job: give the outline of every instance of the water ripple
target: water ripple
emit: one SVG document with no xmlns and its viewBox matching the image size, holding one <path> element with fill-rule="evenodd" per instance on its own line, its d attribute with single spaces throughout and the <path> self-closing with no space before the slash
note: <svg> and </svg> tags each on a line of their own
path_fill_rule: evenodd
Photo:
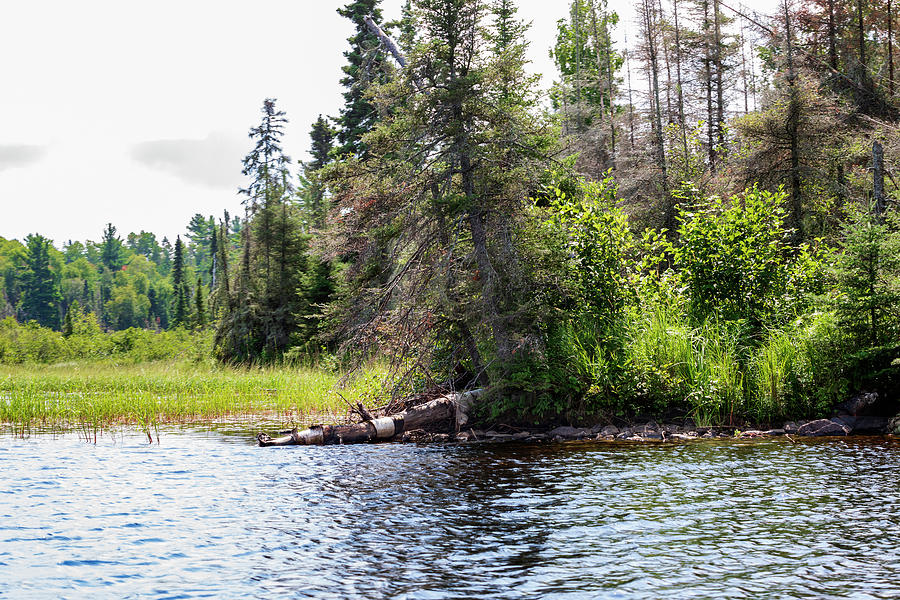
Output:
<svg viewBox="0 0 900 600">
<path fill-rule="evenodd" d="M 194 598 L 281 595 L 303 598 L 723 598 L 895 598 L 900 596 L 900 445 L 891 440 L 716 442 L 677 445 L 485 445 L 453 446 L 371 445 L 323 448 L 253 448 L 242 438 L 169 432 L 160 445 L 146 445 L 139 434 L 87 445 L 69 437 L 0 440 L 0 597 Z"/>
</svg>

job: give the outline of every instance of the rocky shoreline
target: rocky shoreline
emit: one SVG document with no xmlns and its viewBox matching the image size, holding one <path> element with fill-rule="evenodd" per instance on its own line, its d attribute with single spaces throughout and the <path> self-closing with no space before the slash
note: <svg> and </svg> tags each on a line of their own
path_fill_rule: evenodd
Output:
<svg viewBox="0 0 900 600">
<path fill-rule="evenodd" d="M 422 430 L 405 431 L 400 437 L 400 441 L 413 443 L 434 442 L 505 442 L 509 441 L 534 442 L 592 441 L 605 442 L 680 442 L 726 438 L 735 439 L 854 436 L 859 435 L 900 435 L 900 415 L 893 418 L 868 416 L 844 416 L 806 421 L 790 421 L 777 428 L 761 427 L 744 429 L 733 426 L 696 426 L 691 424 L 659 423 L 651 420 L 645 423 L 619 426 L 598 424 L 591 427 L 560 426 L 546 431 L 520 429 L 508 426 L 500 426 L 489 429 L 468 429 L 454 434 L 429 432 Z"/>
</svg>

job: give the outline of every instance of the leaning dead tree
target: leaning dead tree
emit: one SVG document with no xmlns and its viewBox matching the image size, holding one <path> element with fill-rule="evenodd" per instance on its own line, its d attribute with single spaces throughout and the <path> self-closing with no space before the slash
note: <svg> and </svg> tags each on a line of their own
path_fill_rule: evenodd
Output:
<svg viewBox="0 0 900 600">
<path fill-rule="evenodd" d="M 367 420 L 360 423 L 345 425 L 316 425 L 304 430 L 293 429 L 289 434 L 274 439 L 261 432 L 257 438 L 260 446 L 317 445 L 349 444 L 392 440 L 405 432 L 424 429 L 440 429 L 450 432 L 460 431 L 469 421 L 468 415 L 478 398 L 483 394 L 483 389 L 460 393 L 452 393 L 408 409 L 400 413 Z"/>
</svg>

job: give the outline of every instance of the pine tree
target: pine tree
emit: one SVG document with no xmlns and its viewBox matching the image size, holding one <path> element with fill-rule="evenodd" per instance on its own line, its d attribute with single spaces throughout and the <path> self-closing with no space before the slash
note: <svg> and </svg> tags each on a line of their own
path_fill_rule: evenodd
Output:
<svg viewBox="0 0 900 600">
<path fill-rule="evenodd" d="M 74 332 L 74 326 L 75 320 L 79 318 L 82 314 L 81 304 L 75 299 L 69 306 L 66 312 L 62 332 L 63 336 L 69 338 Z"/>
</svg>

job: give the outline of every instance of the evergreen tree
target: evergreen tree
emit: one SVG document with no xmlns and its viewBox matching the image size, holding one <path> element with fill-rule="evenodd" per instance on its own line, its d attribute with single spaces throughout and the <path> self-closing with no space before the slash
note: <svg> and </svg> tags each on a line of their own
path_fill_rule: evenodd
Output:
<svg viewBox="0 0 900 600">
<path fill-rule="evenodd" d="M 104 230 L 100 247 L 101 251 L 100 258 L 102 264 L 111 271 L 116 271 L 120 269 L 124 263 L 122 240 L 116 236 L 116 228 L 109 222 Z"/>
<path fill-rule="evenodd" d="M 379 114 L 366 95 L 368 89 L 372 84 L 385 82 L 388 77 L 389 67 L 388 58 L 383 50 L 377 37 L 369 31 L 364 21 L 365 17 L 371 15 L 376 22 L 381 22 L 382 14 L 379 5 L 381 0 L 352 0 L 343 8 L 337 10 L 340 15 L 351 20 L 355 28 L 354 34 L 348 40 L 351 48 L 343 53 L 349 63 L 342 68 L 345 74 L 340 83 L 346 89 L 343 93 L 344 103 L 337 121 L 340 127 L 337 136 L 341 145 L 337 150 L 338 154 L 347 154 L 355 156 L 363 156 L 366 151 L 365 144 L 360 140 L 363 135 L 374 128 Z"/>
<path fill-rule="evenodd" d="M 74 322 L 81 316 L 82 312 L 80 303 L 75 299 L 69 306 L 67 310 L 66 310 L 62 333 L 64 337 L 70 337 L 74 332 Z"/>
<path fill-rule="evenodd" d="M 325 189 L 319 179 L 317 172 L 330 162 L 333 144 L 336 133 L 326 119 L 320 115 L 310 131 L 312 160 L 302 165 L 304 175 L 301 179 L 300 195 L 309 223 L 314 227 L 320 229 L 324 227 L 327 208 L 325 201 Z"/>
<path fill-rule="evenodd" d="M 172 271 L 172 283 L 174 298 L 174 308 L 172 322 L 173 327 L 184 326 L 187 324 L 188 312 L 188 306 L 186 285 L 184 267 L 184 245 L 178 235 L 174 248 L 174 253 Z"/>
<path fill-rule="evenodd" d="M 206 307 L 204 299 L 203 286 L 202 280 L 198 276 L 196 287 L 194 301 L 195 306 L 194 323 L 196 328 L 201 329 L 205 329 L 207 322 L 207 316 Z"/>
<path fill-rule="evenodd" d="M 244 173 L 250 180 L 247 188 L 240 190 L 246 197 L 247 221 L 242 230 L 243 238 L 242 263 L 235 287 L 235 295 L 220 323 L 216 335 L 216 344 L 220 357 L 230 361 L 254 361 L 275 358 L 287 348 L 292 334 L 296 331 L 300 281 L 303 272 L 305 245 L 296 207 L 290 200 L 294 191 L 287 166 L 290 160 L 282 151 L 281 140 L 287 120 L 284 113 L 276 110 L 274 99 L 266 99 L 263 106 L 261 125 L 251 129 L 250 136 L 254 141 L 253 149 L 244 159 Z"/>
<path fill-rule="evenodd" d="M 57 279 L 51 269 L 50 260 L 51 241 L 37 234 L 30 234 L 26 239 L 27 254 L 25 260 L 25 269 L 21 277 L 22 285 L 22 292 L 20 304 L 21 313 L 26 320 L 34 320 L 46 327 L 50 327 L 55 329 L 59 327 L 59 304 L 61 299 L 57 284 Z"/>
<path fill-rule="evenodd" d="M 392 86 L 398 96 L 384 96 L 386 117 L 377 129 L 370 158 L 358 167 L 352 163 L 334 171 L 333 185 L 342 210 L 341 230 L 354 261 L 348 273 L 351 298 L 343 314 L 357 340 L 386 347 L 401 340 L 395 358 L 415 356 L 420 364 L 434 346 L 457 345 L 466 356 L 457 358 L 485 380 L 487 364 L 499 383 L 508 371 L 518 348 L 522 357 L 541 347 L 542 300 L 539 262 L 525 243 L 534 226 L 525 205 L 552 141 L 531 110 L 536 105 L 535 82 L 524 73 L 523 38 L 518 38 L 499 56 L 485 35 L 488 13 L 478 0 L 421 0 L 416 3 L 424 52 L 413 52 L 402 86 Z M 502 110 L 494 110 L 498 98 L 503 98 Z"/>
</svg>

